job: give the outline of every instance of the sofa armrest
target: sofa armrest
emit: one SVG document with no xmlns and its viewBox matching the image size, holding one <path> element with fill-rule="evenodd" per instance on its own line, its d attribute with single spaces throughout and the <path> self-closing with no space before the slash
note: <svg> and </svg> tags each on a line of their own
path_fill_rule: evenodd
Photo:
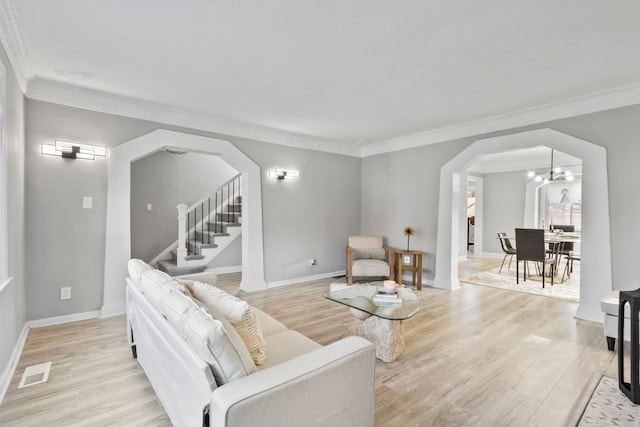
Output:
<svg viewBox="0 0 640 427">
<path fill-rule="evenodd" d="M 278 425 L 282 427 L 308 425 L 373 426 L 375 394 L 375 348 L 371 342 L 359 337 L 349 337 L 283 363 L 258 372 L 219 387 L 212 392 L 209 412 L 210 426 Z"/>
</svg>

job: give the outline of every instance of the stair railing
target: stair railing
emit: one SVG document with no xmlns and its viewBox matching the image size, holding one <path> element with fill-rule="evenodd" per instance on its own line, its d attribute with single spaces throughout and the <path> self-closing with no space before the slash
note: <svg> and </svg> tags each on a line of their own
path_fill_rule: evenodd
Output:
<svg viewBox="0 0 640 427">
<path fill-rule="evenodd" d="M 219 187 L 214 194 L 203 198 L 190 206 L 183 204 L 178 205 L 178 232 L 177 267 L 186 266 L 187 257 L 197 255 L 199 245 L 212 244 L 213 240 L 211 234 L 221 232 L 224 223 L 234 222 L 239 215 L 238 209 L 241 205 L 237 200 L 241 193 L 241 174 L 238 174 Z"/>
</svg>

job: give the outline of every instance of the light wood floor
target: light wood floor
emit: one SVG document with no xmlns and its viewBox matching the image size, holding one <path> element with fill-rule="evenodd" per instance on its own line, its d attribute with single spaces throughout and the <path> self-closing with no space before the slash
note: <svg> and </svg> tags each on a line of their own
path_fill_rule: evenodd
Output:
<svg viewBox="0 0 640 427">
<path fill-rule="evenodd" d="M 376 426 L 555 426 L 574 425 L 601 375 L 616 377 L 616 353 L 607 351 L 601 325 L 573 318 L 577 303 L 465 284 L 459 291 L 451 292 L 426 287 L 417 292 L 423 305 L 419 313 L 405 323 L 406 349 L 397 360 L 388 364 L 378 361 L 376 367 Z M 126 341 L 124 316 L 31 329 L 17 370 L 0 410 L 0 426 L 170 425 L 142 370 L 132 358 Z M 329 279 L 247 294 L 236 291 L 240 275 L 220 275 L 219 284 L 321 344 L 328 344 L 342 337 L 345 327 L 352 319 L 348 308 L 322 298 L 331 282 L 344 281 L 344 278 Z M 49 383 L 16 389 L 26 366 L 53 361 Z M 476 259 L 460 265 L 460 276 L 493 267 L 495 260 Z"/>
</svg>

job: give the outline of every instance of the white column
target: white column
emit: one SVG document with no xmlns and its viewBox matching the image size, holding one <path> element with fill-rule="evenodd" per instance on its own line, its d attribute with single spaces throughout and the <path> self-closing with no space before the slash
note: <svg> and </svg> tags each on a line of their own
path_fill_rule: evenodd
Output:
<svg viewBox="0 0 640 427">
<path fill-rule="evenodd" d="M 187 255 L 186 241 L 187 235 L 186 224 L 187 216 L 187 212 L 188 206 L 185 204 L 180 204 L 177 206 L 178 212 L 178 247 L 176 251 L 177 253 L 177 267 L 181 267 L 186 266 L 186 262 L 185 258 Z"/>
</svg>

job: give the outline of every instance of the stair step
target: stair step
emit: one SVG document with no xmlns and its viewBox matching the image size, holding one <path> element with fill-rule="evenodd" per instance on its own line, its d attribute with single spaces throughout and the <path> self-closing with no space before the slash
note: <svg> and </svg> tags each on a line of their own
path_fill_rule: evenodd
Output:
<svg viewBox="0 0 640 427">
<path fill-rule="evenodd" d="M 200 266 L 178 267 L 176 261 L 166 260 L 158 261 L 158 268 L 171 276 L 176 276 L 181 275 L 198 273 L 206 270 L 207 266 L 205 265 Z"/>
<path fill-rule="evenodd" d="M 219 246 L 213 243 L 205 244 L 197 242 L 195 243 L 191 243 L 188 245 L 188 249 L 190 253 L 197 254 L 201 254 L 201 250 L 203 249 L 210 248 L 215 248 Z"/>
<path fill-rule="evenodd" d="M 240 223 L 226 222 L 222 221 L 224 222 L 209 222 L 207 223 L 209 231 L 211 232 L 218 233 L 222 236 L 228 236 L 229 234 L 226 230 L 227 227 L 230 226 L 240 225 Z"/>
<path fill-rule="evenodd" d="M 226 222 L 234 223 L 238 222 L 238 218 L 241 216 L 241 212 L 224 212 L 220 213 L 216 213 L 216 220 Z"/>
<path fill-rule="evenodd" d="M 204 231 L 196 231 L 196 240 L 198 241 L 209 241 L 212 243 L 214 243 L 216 237 L 221 237 L 228 236 L 229 233 L 217 231 L 214 230 L 213 223 L 211 223 L 208 231 L 206 227 Z M 207 236 L 209 239 L 207 240 Z"/>
<path fill-rule="evenodd" d="M 241 212 L 242 210 L 242 206 L 243 205 L 235 203 L 237 204 L 233 204 L 227 205 L 226 211 L 229 212 Z"/>
<path fill-rule="evenodd" d="M 197 260 L 206 258 L 197 250 L 194 250 L 193 245 L 189 245 L 189 249 L 191 249 L 192 254 L 187 255 L 183 258 L 186 260 Z M 175 249 L 170 251 L 171 256 L 172 256 L 171 260 L 172 262 L 177 264 L 177 250 Z M 217 247 L 217 245 L 204 245 L 206 246 L 201 246 L 204 247 Z"/>
</svg>

